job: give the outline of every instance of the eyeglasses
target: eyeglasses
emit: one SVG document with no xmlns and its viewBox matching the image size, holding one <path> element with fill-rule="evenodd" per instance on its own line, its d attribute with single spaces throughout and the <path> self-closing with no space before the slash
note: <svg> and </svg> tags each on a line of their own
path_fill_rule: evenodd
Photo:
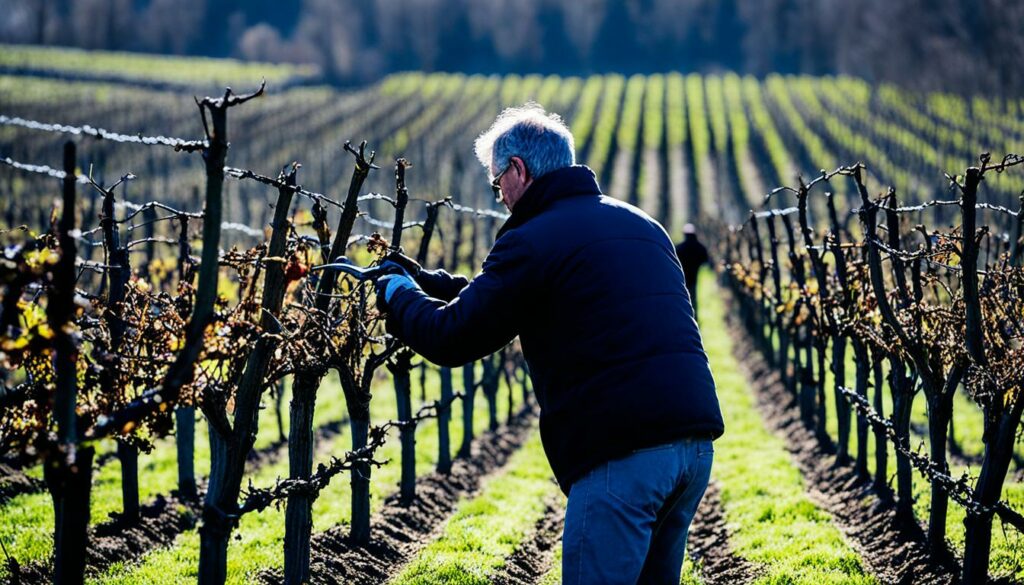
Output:
<svg viewBox="0 0 1024 585">
<path fill-rule="evenodd" d="M 493 191 L 495 199 L 498 203 L 502 202 L 501 189 L 499 182 L 501 177 L 512 167 L 511 160 L 508 165 L 500 172 L 495 176 L 491 182 L 491 187 Z"/>
</svg>

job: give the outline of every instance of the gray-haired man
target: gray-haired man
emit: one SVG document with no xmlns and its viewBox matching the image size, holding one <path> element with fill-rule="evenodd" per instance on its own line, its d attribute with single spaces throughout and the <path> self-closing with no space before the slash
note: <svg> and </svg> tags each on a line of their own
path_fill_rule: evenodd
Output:
<svg viewBox="0 0 1024 585">
<path fill-rule="evenodd" d="M 426 358 L 442 366 L 458 366 L 491 354 L 519 335 L 540 407 L 540 429 L 544 447 L 559 485 L 569 498 L 563 537 L 563 581 L 568 584 L 631 583 L 678 583 L 688 527 L 707 485 L 713 458 L 712 440 L 725 430 L 713 381 L 677 257 L 665 229 L 639 209 L 601 194 L 592 170 L 575 164 L 574 138 L 560 119 L 533 104 L 504 111 L 476 143 L 476 154 L 493 178 L 492 186 L 511 212 L 480 272 L 472 281 L 440 271 L 421 270 L 405 261 L 414 274 L 384 277 L 378 283 L 378 293 L 384 297 L 392 333 Z"/>
</svg>

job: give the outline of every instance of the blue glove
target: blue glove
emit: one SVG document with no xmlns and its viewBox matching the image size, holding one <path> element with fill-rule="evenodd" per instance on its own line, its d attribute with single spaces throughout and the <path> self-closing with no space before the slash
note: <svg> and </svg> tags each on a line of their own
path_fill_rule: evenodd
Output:
<svg viewBox="0 0 1024 585">
<path fill-rule="evenodd" d="M 387 274 L 377 279 L 375 285 L 378 296 L 383 296 L 385 303 L 389 303 L 397 291 L 407 289 L 419 289 L 418 284 L 403 271 L 401 273 Z"/>
</svg>

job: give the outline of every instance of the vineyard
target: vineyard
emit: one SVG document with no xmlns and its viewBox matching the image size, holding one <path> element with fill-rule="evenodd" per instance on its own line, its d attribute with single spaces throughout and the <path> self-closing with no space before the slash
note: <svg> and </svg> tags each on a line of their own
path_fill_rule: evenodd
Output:
<svg viewBox="0 0 1024 585">
<path fill-rule="evenodd" d="M 371 282 L 318 267 L 344 255 L 368 266 L 401 249 L 425 268 L 474 275 L 508 214 L 492 195 L 471 144 L 503 108 L 533 100 L 565 118 L 575 136 L 578 162 L 589 165 L 608 194 L 643 208 L 678 241 L 687 222 L 695 223 L 716 264 L 701 277 L 699 321 L 725 417 L 709 488 L 691 528 L 684 583 L 1007 583 L 1024 581 L 1024 445 L 1021 440 L 1024 174 L 1024 154 L 1024 100 L 918 93 L 850 78 L 681 74 L 584 77 L 398 73 L 370 87 L 348 90 L 285 83 L 292 71 L 194 99 L 183 87 L 208 85 L 178 70 L 164 82 L 143 64 L 137 81 L 0 75 L 0 511 L 0 581 L 119 583 L 231 582 L 558 583 L 564 497 L 553 481 L 541 446 L 526 362 L 517 343 L 463 368 L 436 367 L 389 336 Z"/>
</svg>

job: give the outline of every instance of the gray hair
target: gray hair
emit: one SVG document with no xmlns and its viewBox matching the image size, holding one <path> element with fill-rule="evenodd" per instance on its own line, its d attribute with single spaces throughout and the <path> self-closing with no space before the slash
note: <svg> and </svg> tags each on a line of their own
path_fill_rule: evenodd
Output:
<svg viewBox="0 0 1024 585">
<path fill-rule="evenodd" d="M 546 112 L 543 107 L 532 101 L 521 106 L 508 108 L 501 112 L 491 127 L 475 140 L 475 155 L 488 172 L 493 174 L 492 167 L 499 172 L 508 166 L 510 157 L 516 156 L 521 158 L 534 179 L 558 169 L 575 165 L 575 146 L 572 134 L 559 115 Z"/>
</svg>

